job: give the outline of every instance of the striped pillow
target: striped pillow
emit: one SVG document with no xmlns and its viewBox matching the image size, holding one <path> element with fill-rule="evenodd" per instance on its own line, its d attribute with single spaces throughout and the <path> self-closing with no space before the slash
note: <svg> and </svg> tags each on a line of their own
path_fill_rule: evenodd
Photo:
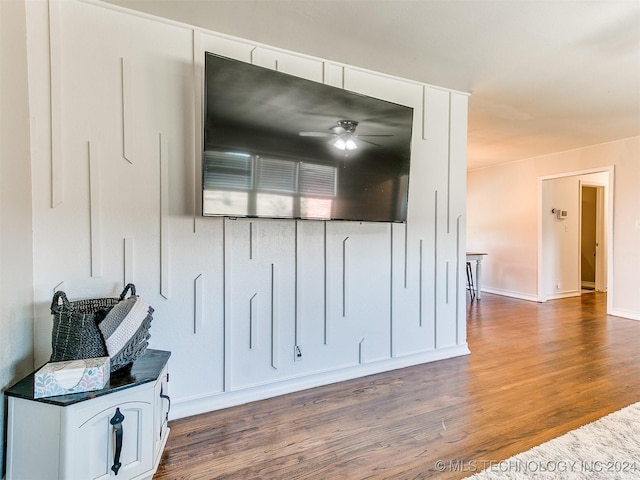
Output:
<svg viewBox="0 0 640 480">
<path fill-rule="evenodd" d="M 99 325 L 111 363 L 111 371 L 115 371 L 132 362 L 146 350 L 150 336 L 149 329 L 154 309 L 145 302 L 139 296 L 133 295 L 128 298 L 120 301 L 110 310 Z"/>
</svg>

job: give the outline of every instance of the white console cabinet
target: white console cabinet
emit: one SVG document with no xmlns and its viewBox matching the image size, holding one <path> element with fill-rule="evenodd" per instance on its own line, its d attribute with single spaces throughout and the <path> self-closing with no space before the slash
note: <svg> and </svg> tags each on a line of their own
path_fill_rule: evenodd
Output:
<svg viewBox="0 0 640 480">
<path fill-rule="evenodd" d="M 151 479 L 157 468 L 170 431 L 167 424 L 170 401 L 168 395 L 168 364 L 169 352 L 149 349 L 133 365 L 131 369 L 113 373 L 108 387 L 98 391 L 36 399 L 33 398 L 33 373 L 5 392 L 8 399 L 7 442 L 7 480 L 107 480 Z"/>
</svg>

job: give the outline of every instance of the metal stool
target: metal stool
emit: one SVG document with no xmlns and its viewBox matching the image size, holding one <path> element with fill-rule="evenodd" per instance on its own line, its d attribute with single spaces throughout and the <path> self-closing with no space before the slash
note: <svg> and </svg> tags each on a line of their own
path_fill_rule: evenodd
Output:
<svg viewBox="0 0 640 480">
<path fill-rule="evenodd" d="M 475 299 L 476 295 L 476 293 L 473 280 L 473 275 L 472 271 L 471 262 L 466 262 L 467 285 L 467 290 L 468 290 L 470 294 L 470 299 L 472 303 Z"/>
</svg>

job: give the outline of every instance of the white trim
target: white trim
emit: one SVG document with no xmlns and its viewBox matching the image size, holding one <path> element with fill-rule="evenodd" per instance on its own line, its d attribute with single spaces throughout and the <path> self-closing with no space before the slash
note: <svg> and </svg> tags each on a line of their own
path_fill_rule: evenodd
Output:
<svg viewBox="0 0 640 480">
<path fill-rule="evenodd" d="M 633 320 L 640 321 L 640 314 L 636 312 L 627 311 L 622 309 L 613 309 L 610 313 L 608 310 L 607 314 L 613 316 L 620 317 Z"/>
<path fill-rule="evenodd" d="M 169 19 L 126 7 L 108 3 L 98 0 L 79 0 L 85 3 L 113 10 L 166 24 L 199 32 L 205 33 L 229 40 L 236 41 L 248 45 L 252 45 L 256 48 L 263 48 L 273 52 L 279 52 L 285 54 L 316 61 L 326 62 L 341 67 L 347 67 L 352 70 L 369 74 L 373 74 L 385 78 L 395 80 L 400 80 L 405 83 L 420 86 L 426 86 L 448 92 L 454 92 L 468 97 L 471 96 L 471 92 L 467 92 L 421 82 L 355 66 L 342 63 L 327 59 L 289 50 L 231 35 L 218 32 L 204 28 Z"/>
<path fill-rule="evenodd" d="M 177 419 L 252 402 L 312 388 L 363 377 L 369 375 L 450 358 L 467 355 L 471 352 L 466 343 L 460 345 L 431 351 L 404 357 L 399 357 L 369 364 L 357 365 L 336 371 L 329 371 L 281 381 L 270 384 L 264 384 L 236 391 L 219 392 L 206 395 L 176 400 L 172 402 L 170 420 Z"/>
<path fill-rule="evenodd" d="M 542 237 L 542 204 L 543 200 L 542 195 L 542 187 L 544 181 L 553 179 L 578 176 L 596 173 L 608 173 L 608 178 L 606 218 L 606 239 L 607 263 L 607 314 L 612 314 L 613 306 L 614 279 L 613 244 L 613 223 L 615 180 L 615 169 L 614 165 L 605 166 L 582 170 L 566 172 L 543 176 L 538 177 L 538 227 L 537 250 L 538 259 L 537 298 L 537 302 L 545 302 L 547 298 L 544 293 L 543 286 Z"/>
<path fill-rule="evenodd" d="M 529 301 L 538 302 L 538 295 L 501 289 L 488 287 L 483 287 L 481 291 L 485 293 L 493 294 L 503 296 L 524 300 Z"/>
<path fill-rule="evenodd" d="M 588 148 L 601 146 L 618 142 L 637 138 L 639 135 L 633 135 L 631 136 L 602 142 L 591 145 L 587 145 L 570 148 L 564 150 L 538 154 L 533 156 L 504 162 L 498 164 L 484 165 L 467 169 L 470 171 L 500 167 L 517 163 L 546 158 L 560 154 L 582 150 Z"/>
<path fill-rule="evenodd" d="M 554 300 L 573 297 L 579 296 L 581 295 L 581 291 L 573 290 L 554 294 L 550 294 L 547 298 L 547 302 L 549 300 Z"/>
<path fill-rule="evenodd" d="M 600 173 L 610 171 L 612 174 L 614 166 L 610 165 L 611 166 L 605 166 L 588 169 L 575 171 L 572 171 L 560 173 L 548 175 L 538 177 L 540 181 L 561 178 L 569 177 L 586 175 L 596 173 Z"/>
</svg>

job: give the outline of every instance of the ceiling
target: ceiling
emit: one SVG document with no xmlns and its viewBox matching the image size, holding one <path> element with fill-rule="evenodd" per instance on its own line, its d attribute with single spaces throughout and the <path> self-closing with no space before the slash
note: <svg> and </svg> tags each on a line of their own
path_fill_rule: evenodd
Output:
<svg viewBox="0 0 640 480">
<path fill-rule="evenodd" d="M 418 81 L 471 93 L 469 102 L 468 168 L 477 168 L 640 135 L 640 0 L 129 0 L 109 0 L 109 2 L 215 31 L 298 52 Z"/>
</svg>

